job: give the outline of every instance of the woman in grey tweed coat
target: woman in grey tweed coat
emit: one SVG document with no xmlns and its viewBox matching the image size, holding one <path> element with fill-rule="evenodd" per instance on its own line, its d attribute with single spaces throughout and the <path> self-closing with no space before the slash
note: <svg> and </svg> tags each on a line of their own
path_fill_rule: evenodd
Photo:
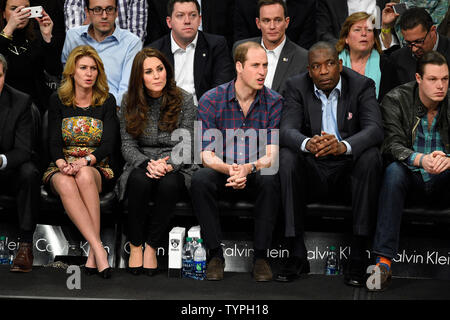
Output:
<svg viewBox="0 0 450 320">
<path fill-rule="evenodd" d="M 175 204 L 188 189 L 185 185 L 190 183 L 190 176 L 197 166 L 193 164 L 194 122 L 196 118 L 196 109 L 192 96 L 175 85 L 173 68 L 160 51 L 146 47 L 135 56 L 131 72 L 128 92 L 124 96 L 119 114 L 123 156 L 126 162 L 123 173 L 117 182 L 116 191 L 120 200 L 128 196 L 128 237 L 130 241 L 130 256 L 127 270 L 136 275 L 143 272 L 151 276 L 157 272 L 156 250 L 168 226 Z M 185 141 L 192 141 L 188 164 L 177 161 L 178 152 L 171 153 L 180 140 L 172 141 L 171 137 L 175 130 L 184 130 L 182 136 Z M 155 204 L 149 215 L 148 203 L 151 198 Z M 144 253 L 141 251 L 145 245 Z"/>
</svg>

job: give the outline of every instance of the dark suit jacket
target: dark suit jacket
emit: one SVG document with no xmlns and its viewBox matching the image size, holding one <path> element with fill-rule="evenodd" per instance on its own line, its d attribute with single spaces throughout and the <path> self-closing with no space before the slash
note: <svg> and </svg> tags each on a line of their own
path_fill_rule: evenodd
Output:
<svg viewBox="0 0 450 320">
<path fill-rule="evenodd" d="M 317 41 L 328 41 L 335 43 L 338 41 L 341 28 L 345 20 L 348 16 L 348 9 L 347 0 L 318 0 L 316 18 Z M 376 4 L 380 9 L 380 15 L 381 12 L 389 1 L 383 0 L 376 0 Z"/>
<path fill-rule="evenodd" d="M 13 169 L 30 160 L 32 152 L 32 143 L 33 139 L 32 135 L 33 125 L 31 110 L 31 105 L 32 101 L 30 96 L 15 89 L 5 84 L 0 95 L 0 154 L 4 154 L 7 159 L 7 165 L 5 169 Z"/>
<path fill-rule="evenodd" d="M 232 80 L 234 76 L 234 67 L 225 38 L 221 36 L 204 33 L 200 31 L 199 32 L 194 59 L 194 84 L 198 101 L 203 93 L 219 85 Z M 148 46 L 160 50 L 174 67 L 174 57 L 171 48 L 171 36 L 168 34 Z"/>
<path fill-rule="evenodd" d="M 316 42 L 316 27 L 315 23 L 316 9 L 316 0 L 286 0 L 288 15 L 290 18 L 290 23 L 286 31 L 286 35 L 295 43 L 304 48 L 309 49 L 310 46 Z M 235 41 L 254 37 L 261 36 L 261 31 L 257 28 L 255 19 L 259 16 L 257 9 L 258 0 L 240 0 L 235 3 L 234 26 L 234 37 Z"/>
<path fill-rule="evenodd" d="M 287 36 L 285 45 L 282 50 L 281 53 L 274 76 L 271 89 L 276 91 L 281 92 L 286 81 L 289 77 L 307 70 L 308 60 L 308 51 L 289 40 Z M 234 55 L 235 48 L 240 44 L 247 41 L 253 41 L 261 44 L 261 37 L 257 37 L 238 41 L 235 43 L 232 50 Z"/>
<path fill-rule="evenodd" d="M 231 48 L 233 41 L 233 28 L 229 27 L 233 25 L 234 0 L 223 0 L 219 1 L 215 0 L 202 0 L 201 8 L 202 20 L 202 27 L 204 32 L 221 35 L 226 38 L 229 48 Z M 166 22 L 168 0 L 148 0 L 148 13 L 147 36 L 145 41 L 145 45 L 152 43 L 170 32 Z"/>
<path fill-rule="evenodd" d="M 394 64 L 397 71 L 397 75 L 399 84 L 404 84 L 411 81 L 415 81 L 416 65 L 417 61 L 408 47 L 404 47 L 400 49 L 395 51 L 390 55 L 391 59 Z M 450 61 L 450 39 L 444 36 L 440 35 L 439 40 L 438 46 L 436 51 L 442 54 L 446 57 L 448 64 Z"/>
<path fill-rule="evenodd" d="M 359 74 L 348 68 L 344 67 L 341 73 L 342 89 L 337 108 L 337 119 L 339 132 L 342 138 L 350 144 L 354 158 L 358 158 L 365 149 L 382 144 L 383 139 L 383 129 L 380 108 L 375 96 L 375 84 L 372 80 Z M 283 95 L 285 98 L 280 125 L 280 146 L 299 152 L 302 143 L 306 138 L 321 134 L 322 116 L 322 107 L 321 100 L 314 94 L 314 85 L 308 73 L 306 72 L 288 79 Z"/>
<path fill-rule="evenodd" d="M 380 69 L 381 73 L 380 86 L 378 100 L 380 103 L 385 94 L 387 94 L 391 90 L 400 84 L 398 80 L 396 69 L 395 65 L 394 65 L 389 56 L 385 54 L 380 54 Z"/>
</svg>

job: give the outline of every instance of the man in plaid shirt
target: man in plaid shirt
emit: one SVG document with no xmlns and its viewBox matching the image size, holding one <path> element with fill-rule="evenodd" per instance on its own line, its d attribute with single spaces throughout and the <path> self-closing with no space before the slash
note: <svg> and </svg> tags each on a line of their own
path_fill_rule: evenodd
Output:
<svg viewBox="0 0 450 320">
<path fill-rule="evenodd" d="M 266 52 L 260 44 L 255 42 L 246 42 L 236 48 L 234 59 L 237 75 L 236 79 L 208 91 L 200 99 L 198 109 L 198 118 L 202 126 L 202 146 L 201 159 L 204 167 L 194 173 L 191 185 L 192 203 L 201 227 L 202 237 L 209 252 L 209 260 L 206 273 L 207 280 L 222 280 L 225 264 L 221 241 L 221 229 L 219 221 L 219 196 L 231 196 L 233 200 L 240 197 L 255 200 L 254 214 L 255 218 L 253 278 L 257 281 L 270 281 L 272 277 L 271 268 L 266 259 L 271 243 L 273 229 L 280 202 L 279 180 L 277 172 L 278 142 L 278 131 L 283 99 L 278 93 L 264 86 L 268 63 Z"/>
<path fill-rule="evenodd" d="M 391 266 L 391 261 L 397 254 L 401 221 L 405 200 L 421 199 L 433 205 L 448 204 L 448 196 L 450 188 L 450 159 L 448 155 L 450 151 L 449 139 L 450 107 L 448 96 L 449 69 L 445 57 L 436 51 L 427 53 L 418 61 L 416 71 L 416 81 L 402 85 L 394 89 L 385 96 L 381 104 L 385 133 L 385 139 L 383 143 L 383 154 L 392 160 L 386 170 L 380 193 L 376 232 L 372 251 L 377 255 L 376 266 L 372 272 L 379 275 L 379 283 L 376 283 L 376 277 L 370 277 L 367 282 L 367 288 L 374 291 L 386 289 L 390 283 L 392 275 Z"/>
</svg>

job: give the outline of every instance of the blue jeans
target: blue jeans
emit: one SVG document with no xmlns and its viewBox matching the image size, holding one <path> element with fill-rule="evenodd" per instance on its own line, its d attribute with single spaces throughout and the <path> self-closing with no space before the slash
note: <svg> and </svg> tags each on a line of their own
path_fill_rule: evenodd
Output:
<svg viewBox="0 0 450 320">
<path fill-rule="evenodd" d="M 449 192 L 450 182 L 450 169 L 438 175 L 434 175 L 430 181 L 424 182 L 420 173 L 411 171 L 407 166 L 400 162 L 392 162 L 386 169 L 383 180 L 379 198 L 377 224 L 373 246 L 373 252 L 378 255 L 393 259 L 398 251 L 399 237 L 401 222 L 405 201 L 407 197 L 417 199 L 422 203 L 428 200 L 428 202 L 447 201 Z"/>
</svg>

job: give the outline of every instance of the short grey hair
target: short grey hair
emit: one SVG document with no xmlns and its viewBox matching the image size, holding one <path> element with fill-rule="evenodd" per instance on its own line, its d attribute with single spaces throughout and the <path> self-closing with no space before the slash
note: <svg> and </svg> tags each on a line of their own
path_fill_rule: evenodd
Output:
<svg viewBox="0 0 450 320">
<path fill-rule="evenodd" d="M 7 62 L 5 58 L 1 53 L 0 55 L 0 64 L 4 65 L 3 66 L 3 73 L 5 74 L 7 70 Z"/>
</svg>

